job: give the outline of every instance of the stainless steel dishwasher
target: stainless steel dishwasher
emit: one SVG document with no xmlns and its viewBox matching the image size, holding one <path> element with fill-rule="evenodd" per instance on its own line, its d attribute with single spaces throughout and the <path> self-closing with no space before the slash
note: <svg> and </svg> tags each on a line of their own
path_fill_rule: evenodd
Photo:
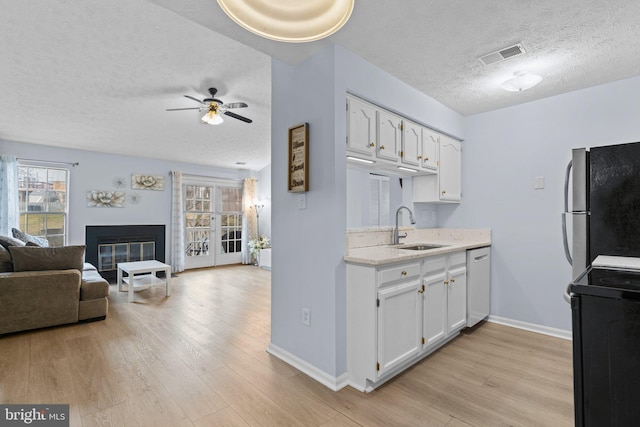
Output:
<svg viewBox="0 0 640 427">
<path fill-rule="evenodd" d="M 481 247 L 483 248 L 472 249 L 467 251 L 467 327 L 472 327 L 489 315 L 490 311 L 490 247 Z"/>
</svg>

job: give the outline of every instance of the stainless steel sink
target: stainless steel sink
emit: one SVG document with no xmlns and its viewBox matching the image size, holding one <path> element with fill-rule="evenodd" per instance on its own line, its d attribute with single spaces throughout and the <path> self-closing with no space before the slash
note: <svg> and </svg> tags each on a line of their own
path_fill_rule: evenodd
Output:
<svg viewBox="0 0 640 427">
<path fill-rule="evenodd" d="M 433 249 L 440 248 L 447 246 L 448 245 L 429 244 L 425 244 L 422 243 L 418 244 L 404 244 L 395 246 L 396 248 L 406 250 L 421 251 Z"/>
</svg>

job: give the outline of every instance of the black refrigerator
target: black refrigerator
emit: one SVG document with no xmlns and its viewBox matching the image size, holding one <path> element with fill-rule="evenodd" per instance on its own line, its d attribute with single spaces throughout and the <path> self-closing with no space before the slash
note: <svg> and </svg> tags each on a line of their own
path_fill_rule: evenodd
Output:
<svg viewBox="0 0 640 427">
<path fill-rule="evenodd" d="M 627 426 L 640 425 L 640 142 L 619 145 L 573 150 L 572 175 L 567 168 L 567 185 L 573 189 L 571 217 L 573 234 L 572 251 L 565 245 L 567 256 L 573 263 L 574 279 L 568 286 L 566 295 L 571 303 L 572 317 L 575 420 L 576 426 Z"/>
</svg>

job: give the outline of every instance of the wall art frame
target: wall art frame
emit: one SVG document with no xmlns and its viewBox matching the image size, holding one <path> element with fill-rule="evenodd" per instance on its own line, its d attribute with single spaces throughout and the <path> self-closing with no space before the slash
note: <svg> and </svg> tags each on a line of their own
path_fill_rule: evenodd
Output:
<svg viewBox="0 0 640 427">
<path fill-rule="evenodd" d="M 288 131 L 288 192 L 309 192 L 309 123 L 303 123 L 298 125 L 290 127 Z"/>
</svg>

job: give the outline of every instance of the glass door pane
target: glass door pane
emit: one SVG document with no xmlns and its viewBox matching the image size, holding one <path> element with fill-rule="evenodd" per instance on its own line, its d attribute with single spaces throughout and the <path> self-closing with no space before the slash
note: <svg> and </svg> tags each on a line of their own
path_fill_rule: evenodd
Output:
<svg viewBox="0 0 640 427">
<path fill-rule="evenodd" d="M 212 226 L 213 186 L 207 185 L 187 184 L 185 187 L 185 223 L 186 231 L 185 236 L 186 240 L 185 245 L 186 256 L 185 263 L 185 268 L 197 268 L 215 265 L 215 252 L 211 250 L 210 243 L 215 233 Z"/>
<path fill-rule="evenodd" d="M 217 194 L 219 198 L 219 212 L 217 216 L 219 223 L 219 228 L 218 230 L 220 238 L 217 246 L 219 250 L 216 261 L 218 265 L 238 263 L 242 261 L 241 255 L 242 247 L 242 224 L 243 220 L 242 207 L 242 189 L 238 187 L 227 187 L 219 186 L 217 189 Z"/>
</svg>

